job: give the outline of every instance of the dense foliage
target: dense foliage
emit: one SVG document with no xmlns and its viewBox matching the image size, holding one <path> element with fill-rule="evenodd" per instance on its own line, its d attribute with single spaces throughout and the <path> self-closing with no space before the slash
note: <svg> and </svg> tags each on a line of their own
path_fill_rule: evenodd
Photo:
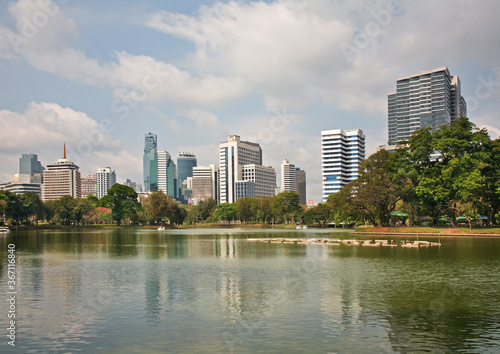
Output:
<svg viewBox="0 0 500 354">
<path fill-rule="evenodd" d="M 329 196 L 328 203 L 333 210 L 334 220 L 356 222 L 368 221 L 375 225 L 389 225 L 391 212 L 397 208 L 409 214 L 410 224 L 427 219 L 435 225 L 440 218 L 448 218 L 452 224 L 456 226 L 457 217 L 464 217 L 469 223 L 479 215 L 493 222 L 500 209 L 500 191 L 499 187 L 500 173 L 500 144 L 490 140 L 486 129 L 479 129 L 466 118 L 459 118 L 449 125 L 441 127 L 433 132 L 429 128 L 416 131 L 408 142 L 400 142 L 395 153 L 389 153 L 382 149 L 361 163 L 359 178 L 343 187 L 340 193 Z"/>
</svg>

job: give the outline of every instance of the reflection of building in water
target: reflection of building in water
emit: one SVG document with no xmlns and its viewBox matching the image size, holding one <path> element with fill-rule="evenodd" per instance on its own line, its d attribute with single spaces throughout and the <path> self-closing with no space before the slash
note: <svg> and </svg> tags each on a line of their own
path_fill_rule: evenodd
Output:
<svg viewBox="0 0 500 354">
<path fill-rule="evenodd" d="M 147 322 L 149 326 L 154 326 L 159 324 L 160 320 L 159 315 L 162 308 L 161 303 L 161 286 L 159 273 L 157 264 L 149 262 L 147 267 L 146 274 L 144 281 L 145 297 L 145 310 L 146 314 Z"/>
<path fill-rule="evenodd" d="M 356 272 L 349 271 L 349 267 L 345 267 L 345 261 L 335 259 L 336 264 L 335 268 L 342 269 L 342 271 L 330 273 L 330 279 L 321 282 L 322 286 L 321 310 L 324 316 L 323 323 L 323 327 L 327 332 L 329 337 L 334 337 L 343 338 L 343 341 L 348 342 L 352 341 L 356 342 L 359 338 L 360 333 L 361 317 L 363 309 L 360 302 L 360 284 Z"/>
<path fill-rule="evenodd" d="M 218 257 L 225 258 L 235 258 L 236 254 L 235 240 L 233 236 L 223 235 L 214 239 L 215 248 L 214 251 L 214 255 Z"/>
</svg>

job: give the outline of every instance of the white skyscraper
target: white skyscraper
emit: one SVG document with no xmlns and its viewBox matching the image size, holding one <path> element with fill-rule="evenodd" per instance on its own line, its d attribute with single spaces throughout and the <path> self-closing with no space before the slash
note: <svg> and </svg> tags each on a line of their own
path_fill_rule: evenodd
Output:
<svg viewBox="0 0 500 354">
<path fill-rule="evenodd" d="M 242 180 L 242 166 L 251 164 L 262 165 L 262 150 L 259 144 L 244 141 L 240 141 L 240 137 L 236 135 L 232 135 L 228 137 L 228 141 L 220 143 L 219 147 L 220 185 L 220 203 L 232 203 L 236 201 L 235 186 L 236 181 Z"/>
<path fill-rule="evenodd" d="M 329 195 L 337 192 L 346 184 L 358 178 L 359 174 L 358 169 L 360 162 L 364 160 L 365 156 L 365 137 L 361 129 L 345 130 L 336 129 L 338 130 L 327 130 L 321 132 L 322 138 L 322 153 L 321 157 L 322 175 L 322 202 L 325 202 Z"/>
<path fill-rule="evenodd" d="M 171 156 L 167 151 L 163 150 L 158 150 L 157 152 L 158 170 L 158 190 L 164 192 L 164 194 L 167 194 L 167 184 L 168 186 L 167 179 L 167 168 L 171 158 Z"/>
<path fill-rule="evenodd" d="M 295 177 L 296 167 L 287 160 L 286 159 L 282 161 L 281 168 L 281 191 L 283 192 L 287 192 L 294 191 L 295 193 Z"/>
<path fill-rule="evenodd" d="M 158 191 L 162 191 L 164 194 L 169 195 L 174 199 L 178 199 L 179 197 L 177 170 L 177 167 L 175 163 L 172 159 L 170 153 L 164 150 L 157 150 L 157 164 L 158 172 L 157 170 L 158 182 Z"/>
<path fill-rule="evenodd" d="M 47 170 L 43 171 L 42 199 L 43 201 L 56 200 L 66 195 L 69 195 L 75 198 L 81 198 L 81 178 L 78 166 L 68 159 L 66 157 L 66 149 L 64 144 L 64 151 L 63 158 L 58 160 L 52 164 L 47 165 Z"/>
<path fill-rule="evenodd" d="M 109 167 L 105 167 L 103 168 L 99 168 L 96 174 L 96 188 L 97 198 L 100 199 L 107 194 L 108 189 L 112 187 L 116 182 L 116 175 L 114 171 Z"/>
</svg>

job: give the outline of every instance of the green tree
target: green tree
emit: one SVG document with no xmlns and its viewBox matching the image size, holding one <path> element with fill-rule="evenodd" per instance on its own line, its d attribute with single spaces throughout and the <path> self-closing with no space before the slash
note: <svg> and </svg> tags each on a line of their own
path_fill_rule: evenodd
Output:
<svg viewBox="0 0 500 354">
<path fill-rule="evenodd" d="M 215 211 L 214 217 L 216 220 L 229 222 L 236 219 L 237 217 L 238 211 L 236 205 L 233 203 L 224 203 L 219 205 L 218 205 Z"/>
<path fill-rule="evenodd" d="M 56 201 L 55 206 L 55 211 L 54 209 L 55 216 L 61 223 L 66 225 L 70 225 L 73 220 L 74 212 L 76 205 L 76 199 L 69 195 L 65 195 Z"/>
<path fill-rule="evenodd" d="M 16 222 L 16 226 L 19 225 L 24 214 L 23 209 L 23 205 L 21 200 L 19 196 L 9 191 L 1 191 L 2 197 L 4 201 L 4 213 L 6 218 L 14 220 Z"/>
<path fill-rule="evenodd" d="M 403 192 L 401 185 L 395 182 L 394 178 L 394 174 L 390 167 L 392 166 L 390 153 L 386 150 L 382 149 L 365 160 L 360 165 L 360 175 L 358 179 L 350 183 L 344 187 L 349 196 L 354 196 L 352 203 L 353 208 L 361 215 L 368 220 L 375 226 L 385 226 L 389 225 L 390 219 L 390 214 L 395 208 L 396 203 L 402 198 Z"/>
<path fill-rule="evenodd" d="M 206 198 L 208 199 L 204 199 L 200 200 L 196 206 L 199 212 L 200 217 L 205 221 L 206 220 L 214 213 L 216 207 L 216 203 L 215 199 L 211 198 Z"/>
<path fill-rule="evenodd" d="M 251 208 L 251 211 L 255 221 L 263 223 L 269 223 L 273 217 L 272 204 L 274 197 L 258 197 L 260 198 L 255 198 Z"/>
<path fill-rule="evenodd" d="M 85 198 L 87 199 L 77 199 L 75 205 L 73 209 L 73 218 L 78 226 L 82 221 L 84 217 L 94 209 L 91 199 Z"/>
<path fill-rule="evenodd" d="M 252 206 L 254 204 L 255 198 L 249 197 L 242 197 L 244 198 L 239 198 L 236 202 L 236 208 L 237 206 L 239 220 L 246 223 L 252 220 L 253 220 L 254 216 Z"/>
<path fill-rule="evenodd" d="M 26 218 L 32 218 L 35 225 L 38 225 L 38 220 L 44 218 L 44 212 L 43 203 L 37 193 L 31 192 L 26 193 L 19 196 L 23 209 L 23 216 Z"/>
<path fill-rule="evenodd" d="M 126 217 L 130 217 L 132 219 L 136 218 L 138 209 L 141 207 L 137 199 L 137 193 L 130 187 L 120 184 L 115 184 L 107 191 L 107 195 L 100 199 L 100 206 L 109 208 L 113 211 L 111 213 L 113 221 L 116 221 L 117 225 L 120 225 L 122 220 Z"/>
<path fill-rule="evenodd" d="M 43 219 L 44 219 L 48 222 L 53 222 L 54 220 L 55 214 L 55 210 L 57 205 L 57 201 L 55 200 L 48 200 L 50 201 L 45 201 L 43 204 Z"/>
<path fill-rule="evenodd" d="M 439 211 L 452 217 L 452 223 L 456 226 L 455 217 L 469 210 L 468 214 L 475 214 L 474 210 L 494 209 L 495 194 L 492 187 L 495 183 L 495 177 L 498 167 L 494 165 L 494 148 L 486 130 L 478 128 L 466 118 L 458 118 L 449 125 L 442 126 L 432 134 L 432 145 L 437 156 L 430 164 L 431 168 L 421 170 L 419 174 L 419 180 L 417 188 L 417 195 L 428 205 Z M 470 218 L 473 215 L 465 215 Z"/>
<path fill-rule="evenodd" d="M 282 192 L 275 196 L 271 205 L 274 215 L 285 220 L 286 222 L 293 221 L 299 214 L 302 209 L 299 204 L 299 195 L 294 192 Z"/>
<path fill-rule="evenodd" d="M 321 203 L 316 206 L 306 211 L 303 216 L 305 222 L 309 224 L 318 223 L 322 227 L 326 227 L 326 223 L 329 219 L 332 212 L 332 209 L 326 204 Z"/>
<path fill-rule="evenodd" d="M 354 196 L 352 193 L 352 185 L 355 184 L 355 181 L 349 183 L 336 193 L 329 195 L 327 199 L 327 203 L 331 210 L 330 219 L 333 220 L 336 226 L 341 225 L 348 225 L 354 222 L 364 220 L 363 216 L 355 209 L 354 204 Z"/>
<path fill-rule="evenodd" d="M 143 205 L 147 212 L 149 218 L 148 222 L 151 224 L 162 224 L 165 219 L 171 219 L 175 212 L 175 203 L 171 197 L 166 195 L 161 191 L 154 191 L 144 200 Z"/>
<path fill-rule="evenodd" d="M 172 214 L 170 221 L 175 225 L 182 225 L 186 219 L 188 214 L 187 210 L 176 204 L 175 204 L 173 216 Z"/>
</svg>

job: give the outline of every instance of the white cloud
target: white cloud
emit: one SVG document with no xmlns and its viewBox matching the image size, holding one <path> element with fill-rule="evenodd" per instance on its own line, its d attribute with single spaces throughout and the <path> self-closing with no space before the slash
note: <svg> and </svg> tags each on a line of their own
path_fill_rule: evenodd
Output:
<svg viewBox="0 0 500 354">
<path fill-rule="evenodd" d="M 7 176 L 18 173 L 18 163 L 13 166 L 13 162 L 21 156 L 21 154 L 30 152 L 38 154 L 43 166 L 63 157 L 63 144 L 66 143 L 67 157 L 80 166 L 82 173 L 92 173 L 99 167 L 110 166 L 120 172 L 118 168 L 136 175 L 141 165 L 140 159 L 131 155 L 121 146 L 121 142 L 102 131 L 99 124 L 85 113 L 62 107 L 56 103 L 32 102 L 23 113 L 19 113 L 6 110 L 0 110 L 0 126 L 10 128 L 0 130 L 0 141 L 2 141 L 2 149 L 0 153 L 0 165 L 4 167 L 3 174 Z M 19 154 L 16 159 L 15 154 Z"/>
<path fill-rule="evenodd" d="M 159 61 L 147 56 L 132 55 L 124 52 L 116 52 L 117 62 L 111 67 L 116 81 L 114 85 L 119 88 L 114 95 L 118 97 L 128 97 L 129 101 L 136 103 L 155 103 L 167 100 L 182 104 L 196 104 L 202 106 L 212 106 L 229 99 L 240 96 L 248 90 L 247 85 L 243 79 L 232 76 L 200 75 L 195 76 L 188 72 L 179 69 L 171 64 Z"/>
<path fill-rule="evenodd" d="M 133 103 L 155 103 L 167 101 L 184 104 L 195 104 L 203 106 L 212 106 L 229 99 L 240 96 L 248 90 L 248 85 L 242 78 L 209 74 L 194 75 L 175 66 L 144 55 L 134 55 L 123 52 L 114 52 L 114 61 L 102 64 L 98 60 L 87 57 L 84 52 L 76 48 L 79 36 L 74 21 L 64 14 L 64 8 L 57 6 L 55 2 L 49 2 L 42 0 L 19 0 L 8 7 L 9 12 L 16 24 L 16 32 L 4 27 L 0 27 L 0 34 L 5 34 L 0 42 L 0 52 L 3 57 L 11 57 L 17 53 L 35 68 L 66 78 L 94 85 L 111 86 L 115 91 L 115 95 Z M 50 4 L 51 11 L 46 11 L 46 4 Z M 5 39 L 9 34 L 11 39 L 8 44 Z"/>
<path fill-rule="evenodd" d="M 178 113 L 183 116 L 194 122 L 197 128 L 208 128 L 215 129 L 218 127 L 219 123 L 217 116 L 212 112 L 207 111 L 195 108 L 190 108 L 186 109 L 181 109 Z"/>
</svg>

